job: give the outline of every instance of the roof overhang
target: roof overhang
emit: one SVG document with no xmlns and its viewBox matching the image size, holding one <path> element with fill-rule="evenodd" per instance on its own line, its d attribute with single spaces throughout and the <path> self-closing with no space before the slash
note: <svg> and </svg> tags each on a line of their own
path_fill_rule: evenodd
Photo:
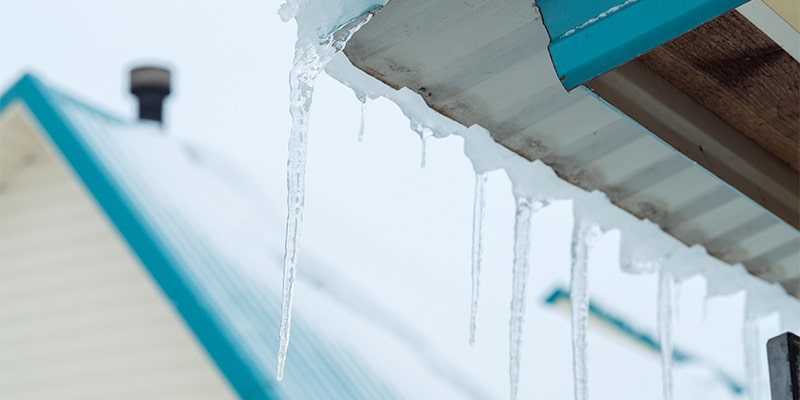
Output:
<svg viewBox="0 0 800 400">
<path fill-rule="evenodd" d="M 721 14 L 742 4 L 746 0 L 691 0 L 673 1 L 651 0 L 540 0 L 535 3 L 540 9 L 551 40 L 549 47 L 557 73 L 567 89 L 571 89 L 667 41 L 672 39 Z"/>
<path fill-rule="evenodd" d="M 742 140 L 719 136 L 726 130 L 706 133 L 701 137 L 714 152 L 709 163 L 696 163 L 691 153 L 681 154 L 674 149 L 699 149 L 698 137 L 676 130 L 688 144 L 679 146 L 643 128 L 648 125 L 622 113 L 585 88 L 566 91 L 548 50 L 551 40 L 537 8 L 528 1 L 518 0 L 504 2 L 403 0 L 390 2 L 351 38 L 344 52 L 355 66 L 396 89 L 405 87 L 418 92 L 430 107 L 465 126 L 479 125 L 487 129 L 496 141 L 529 160 L 542 160 L 564 179 L 584 189 L 604 191 L 614 203 L 637 217 L 649 219 L 688 245 L 703 244 L 711 254 L 731 264 L 742 263 L 752 273 L 772 282 L 779 282 L 796 297 L 800 292 L 800 234 L 792 221 L 797 212 L 797 185 L 796 172 L 776 161 L 776 156 L 763 148 L 742 146 Z M 660 110 L 673 100 L 657 90 L 650 92 L 653 102 L 643 107 L 635 95 L 630 102 L 652 113 L 671 113 L 695 132 L 711 123 L 712 131 L 722 125 L 706 109 L 702 118 L 677 106 Z M 712 170 L 710 164 L 730 170 L 728 175 Z M 743 194 L 767 199 L 757 203 Z M 737 180 L 746 181 L 756 189 L 747 189 Z M 615 89 L 630 94 L 631 88 Z M 643 83 L 656 84 L 646 76 Z M 674 128 L 675 121 L 662 122 Z M 708 18 L 694 18 L 699 24 Z"/>
</svg>

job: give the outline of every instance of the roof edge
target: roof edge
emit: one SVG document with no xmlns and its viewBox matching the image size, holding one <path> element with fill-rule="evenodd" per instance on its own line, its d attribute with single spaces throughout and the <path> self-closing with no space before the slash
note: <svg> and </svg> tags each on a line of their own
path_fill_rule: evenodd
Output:
<svg viewBox="0 0 800 400">
<path fill-rule="evenodd" d="M 263 376 L 251 361 L 220 317 L 205 301 L 200 290 L 181 273 L 185 268 L 180 260 L 157 239 L 156 231 L 118 184 L 111 173 L 106 169 L 75 127 L 57 106 L 48 88 L 34 74 L 26 73 L 0 96 L 0 114 L 15 100 L 22 101 L 42 128 L 44 134 L 62 155 L 95 200 L 176 309 L 234 389 L 243 399 L 272 400 L 279 397 L 273 382 L 267 377 Z"/>
</svg>

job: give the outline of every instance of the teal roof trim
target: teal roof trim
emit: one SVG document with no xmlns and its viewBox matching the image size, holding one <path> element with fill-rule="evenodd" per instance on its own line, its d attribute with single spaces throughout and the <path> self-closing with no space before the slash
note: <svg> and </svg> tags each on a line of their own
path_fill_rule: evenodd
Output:
<svg viewBox="0 0 800 400">
<path fill-rule="evenodd" d="M 557 73 L 565 88 L 570 90 L 593 78 L 602 74 L 746 2 L 745 0 L 684 0 L 676 1 L 654 0 L 540 0 L 536 2 L 542 14 L 542 19 L 551 39 L 549 50 Z"/>
<path fill-rule="evenodd" d="M 37 78 L 29 74 L 23 77 L 0 98 L 0 113 L 14 100 L 23 101 L 43 128 L 44 133 L 52 140 L 152 276 L 175 305 L 182 316 L 236 391 L 244 399 L 267 400 L 280 398 L 273 382 L 250 363 L 239 343 L 215 310 L 204 301 L 203 292 L 184 276 L 184 267 L 176 256 L 156 239 L 155 230 L 130 202 L 125 192 L 105 168 L 69 121 L 54 104 L 51 93 Z M 108 115 L 101 115 L 106 118 L 112 118 L 118 122 L 122 121 Z"/>
</svg>

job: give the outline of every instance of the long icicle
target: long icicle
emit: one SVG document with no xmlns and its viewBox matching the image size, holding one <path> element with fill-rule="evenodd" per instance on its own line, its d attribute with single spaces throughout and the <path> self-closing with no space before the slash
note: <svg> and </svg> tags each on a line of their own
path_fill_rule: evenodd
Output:
<svg viewBox="0 0 800 400">
<path fill-rule="evenodd" d="M 530 200 L 524 197 L 517 197 L 516 202 L 515 234 L 514 245 L 514 256 L 512 272 L 512 291 L 510 324 L 510 331 L 509 335 L 510 341 L 510 361 L 509 365 L 510 383 L 510 400 L 515 400 L 518 392 L 523 325 L 525 310 L 525 291 L 529 269 L 530 229 L 531 216 L 536 205 L 532 205 Z"/>
<path fill-rule="evenodd" d="M 292 125 L 289 141 L 289 153 L 287 165 L 287 182 L 288 194 L 287 198 L 288 214 L 287 218 L 281 310 L 280 335 L 276 378 L 279 382 L 283 379 L 286 357 L 290 338 L 292 299 L 297 266 L 297 260 L 305 197 L 305 173 L 308 142 L 308 125 L 313 94 L 316 81 L 319 75 L 334 54 L 343 49 L 346 43 L 358 29 L 369 21 L 372 15 L 368 13 L 338 30 L 321 42 L 306 39 L 298 39 L 296 46 L 293 67 L 290 73 L 290 113 L 292 117 Z"/>
<path fill-rule="evenodd" d="M 474 194 L 473 215 L 472 246 L 471 263 L 472 261 L 471 277 L 472 281 L 471 302 L 469 333 L 469 344 L 473 345 L 475 341 L 477 322 L 477 313 L 482 256 L 482 237 L 485 203 L 484 188 L 488 175 L 487 173 L 476 174 Z"/>
<path fill-rule="evenodd" d="M 673 362 L 672 324 L 673 300 L 673 278 L 663 264 L 659 274 L 658 303 L 658 329 L 661 354 L 662 386 L 663 400 L 672 400 L 673 382 L 672 366 Z"/>
<path fill-rule="evenodd" d="M 574 400 L 588 400 L 588 373 L 586 352 L 587 346 L 587 334 L 589 311 L 588 273 L 587 269 L 589 249 L 596 236 L 594 229 L 585 223 L 576 219 L 574 224 L 571 250 L 572 262 L 570 288 L 570 295 L 572 315 L 572 342 L 573 364 Z"/>
<path fill-rule="evenodd" d="M 746 378 L 747 384 L 746 389 L 749 400 L 761 400 L 764 391 L 762 387 L 760 356 L 760 336 L 758 323 L 758 319 L 746 312 L 743 330 L 744 353 Z"/>
<path fill-rule="evenodd" d="M 290 74 L 290 94 L 291 98 L 290 111 L 293 123 L 289 143 L 289 156 L 287 166 L 287 179 L 288 195 L 287 200 L 288 212 L 286 232 L 282 299 L 280 335 L 280 342 L 278 356 L 277 380 L 282 380 L 289 340 L 291 321 L 292 295 L 296 275 L 297 259 L 305 196 L 305 170 L 306 164 L 309 114 L 315 82 L 322 68 L 319 53 L 315 46 L 298 44 L 295 55 L 294 64 Z"/>
</svg>

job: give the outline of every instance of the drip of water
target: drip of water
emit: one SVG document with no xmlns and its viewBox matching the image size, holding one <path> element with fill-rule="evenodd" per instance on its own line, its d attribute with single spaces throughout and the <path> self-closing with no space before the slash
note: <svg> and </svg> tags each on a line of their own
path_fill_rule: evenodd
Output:
<svg viewBox="0 0 800 400">
<path fill-rule="evenodd" d="M 422 128 L 420 136 L 421 136 L 421 159 L 420 168 L 426 168 L 427 150 L 427 141 L 430 136 L 432 136 L 432 131 L 428 128 Z"/>
<path fill-rule="evenodd" d="M 529 268 L 530 232 L 530 222 L 532 214 L 541 207 L 541 203 L 533 203 L 525 197 L 517 197 L 516 202 L 515 234 L 514 245 L 514 256 L 512 272 L 512 290 L 510 328 L 510 358 L 509 367 L 511 400 L 515 400 L 518 392 L 523 326 L 525 311 L 525 292 Z"/>
<path fill-rule="evenodd" d="M 659 273 L 658 304 L 658 329 L 661 353 L 662 385 L 663 400 L 672 400 L 673 384 L 673 376 L 672 372 L 673 358 L 672 328 L 673 312 L 673 278 L 671 274 L 662 267 Z"/>
<path fill-rule="evenodd" d="M 589 311 L 588 270 L 587 272 L 589 248 L 599 235 L 599 229 L 579 221 L 575 221 L 571 249 L 572 262 L 570 288 L 570 295 L 572 314 L 572 340 L 574 387 L 574 395 L 576 400 L 588 400 L 588 370 L 586 360 L 587 334 Z"/>
<path fill-rule="evenodd" d="M 288 194 L 287 198 L 288 214 L 287 219 L 283 279 L 279 349 L 276 380 L 282 380 L 290 336 L 292 299 L 296 270 L 305 194 L 305 173 L 308 142 L 308 124 L 313 93 L 317 78 L 333 55 L 344 48 L 345 44 L 359 28 L 369 21 L 371 14 L 366 15 L 350 23 L 320 42 L 307 38 L 299 38 L 296 45 L 293 66 L 290 72 L 290 111 L 292 118 L 292 125 L 289 141 L 289 152 L 287 166 L 287 180 Z"/>
<path fill-rule="evenodd" d="M 475 340 L 477 312 L 479 292 L 479 281 L 482 258 L 482 230 L 484 215 L 485 203 L 484 188 L 488 175 L 487 173 L 476 174 L 474 198 L 473 220 L 472 241 L 472 253 L 471 257 L 472 265 L 471 274 L 472 282 L 470 323 L 469 330 L 469 344 L 473 345 Z"/>
<path fill-rule="evenodd" d="M 362 98 L 364 99 L 360 99 L 361 105 L 360 125 L 359 129 L 358 138 L 358 142 L 362 142 L 364 138 L 365 123 L 366 103 L 366 98 Z"/>
</svg>

